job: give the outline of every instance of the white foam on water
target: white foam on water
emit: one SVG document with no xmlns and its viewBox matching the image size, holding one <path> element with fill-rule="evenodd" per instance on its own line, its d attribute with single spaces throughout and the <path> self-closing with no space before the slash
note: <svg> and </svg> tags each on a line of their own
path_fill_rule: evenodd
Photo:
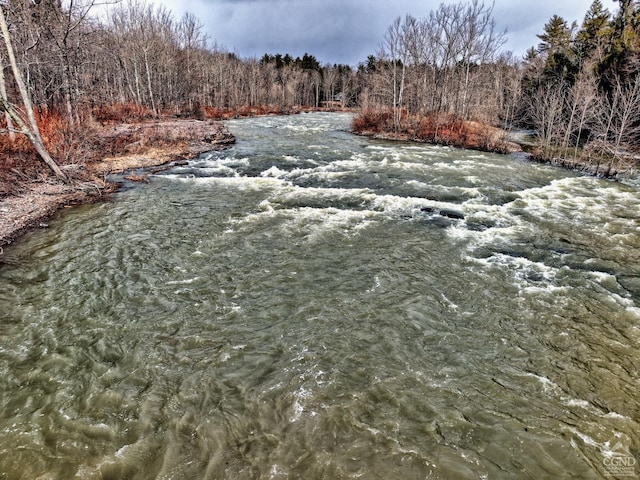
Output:
<svg viewBox="0 0 640 480">
<path fill-rule="evenodd" d="M 376 196 L 367 189 L 357 188 L 353 189 L 343 188 L 345 189 L 333 188 L 309 187 L 305 188 L 289 185 L 285 188 L 281 188 L 271 197 L 270 201 L 275 204 L 287 205 L 304 203 L 305 199 L 315 204 L 321 205 L 324 202 L 328 202 L 328 207 L 337 203 L 351 205 L 364 205 L 371 202 Z"/>
<path fill-rule="evenodd" d="M 189 279 L 179 280 L 175 280 L 166 282 L 166 285 L 186 285 L 194 283 L 200 280 L 200 277 L 197 276 Z"/>
<path fill-rule="evenodd" d="M 418 197 L 409 197 L 394 195 L 381 195 L 371 194 L 368 199 L 370 202 L 370 209 L 379 212 L 384 212 L 394 217 L 401 215 L 412 215 L 420 211 L 424 208 L 432 208 L 436 210 L 450 209 L 458 211 L 463 209 L 460 205 L 452 203 L 431 200 Z"/>
<path fill-rule="evenodd" d="M 607 301 L 617 306 L 623 307 L 626 311 L 632 311 L 637 308 L 632 298 L 623 297 L 616 293 L 610 293 L 606 298 Z"/>
<path fill-rule="evenodd" d="M 601 180 L 590 177 L 569 177 L 553 181 L 548 185 L 541 187 L 529 189 L 519 193 L 519 198 L 523 201 L 525 211 L 535 217 L 548 216 L 550 212 L 557 218 L 581 228 L 591 225 L 604 232 L 617 233 L 624 239 L 628 233 L 637 233 L 639 228 L 638 221 L 640 217 L 640 196 L 637 191 L 625 191 Z M 639 212 L 630 218 L 618 216 L 618 212 L 631 212 Z"/>
<path fill-rule="evenodd" d="M 632 420 L 628 417 L 612 411 L 602 415 L 602 417 L 612 419 L 628 421 Z"/>
<path fill-rule="evenodd" d="M 264 178 L 268 177 L 275 178 L 285 178 L 289 173 L 286 171 L 282 170 L 276 166 L 271 166 L 270 168 L 260 173 L 260 176 Z"/>
<path fill-rule="evenodd" d="M 234 232 L 240 227 L 252 225 L 277 218 L 285 221 L 278 224 L 276 228 L 283 229 L 287 235 L 304 239 L 311 242 L 330 234 L 337 232 L 347 236 L 360 234 L 359 232 L 380 219 L 380 213 L 364 209 L 360 210 L 333 207 L 281 206 L 290 202 L 303 201 L 290 191 L 286 196 L 282 193 L 271 198 L 262 201 L 259 205 L 260 211 L 251 213 L 239 218 L 232 218 L 227 221 L 235 227 L 230 229 Z M 318 189 L 326 194 L 335 197 L 323 199 L 320 197 L 315 200 L 319 202 L 339 202 L 350 198 L 350 193 L 346 191 L 337 191 L 330 189 Z M 304 189 L 299 189 L 305 194 Z"/>
<path fill-rule="evenodd" d="M 451 232 L 453 238 L 469 240 L 473 243 L 469 246 L 474 247 L 492 242 L 492 236 L 497 235 L 500 241 L 516 240 L 524 234 L 530 238 L 536 238 L 537 225 L 553 222 L 579 234 L 599 238 L 602 243 L 618 249 L 620 245 L 637 245 L 640 234 L 640 195 L 636 192 L 625 192 L 597 179 L 581 177 L 569 177 L 552 181 L 550 184 L 513 193 L 517 197 L 514 201 L 501 205 L 485 205 L 481 202 L 482 196 L 465 202 L 467 222 L 481 223 L 486 220 L 499 227 L 504 226 L 521 227 L 510 232 L 496 232 L 494 227 L 485 231 L 455 232 Z M 616 216 L 616 205 L 620 212 L 638 211 L 636 218 L 622 218 Z"/>
<path fill-rule="evenodd" d="M 634 306 L 630 306 L 625 309 L 626 312 L 640 319 L 640 307 L 635 306 L 635 303 Z"/>
<path fill-rule="evenodd" d="M 275 211 L 273 207 L 273 206 L 269 200 L 265 199 L 266 200 L 261 201 L 258 206 L 262 212 L 266 212 L 271 213 Z"/>
<path fill-rule="evenodd" d="M 130 444 L 126 444 L 128 445 L 125 445 L 115 452 L 115 457 L 122 459 L 125 459 L 127 455 L 127 452 L 134 446 Z"/>
<path fill-rule="evenodd" d="M 200 173 L 197 177 L 218 176 L 224 176 L 233 177 L 240 176 L 238 169 L 249 166 L 250 162 L 249 158 L 241 158 L 231 157 L 215 158 L 212 154 L 206 157 L 196 160 L 191 160 L 187 166 L 179 166 L 175 167 L 171 170 L 172 174 L 165 174 L 159 175 L 163 178 L 175 178 L 175 175 L 183 177 L 192 173 L 195 168 Z"/>
<path fill-rule="evenodd" d="M 593 279 L 599 283 L 601 283 L 609 281 L 615 281 L 617 284 L 617 280 L 616 276 L 605 272 L 597 271 L 590 271 L 589 274 Z"/>
<path fill-rule="evenodd" d="M 446 231 L 451 240 L 467 243 L 467 250 L 471 252 L 479 246 L 500 249 L 504 246 L 540 240 L 539 225 L 554 223 L 563 227 L 565 235 L 578 244 L 588 243 L 598 245 L 613 258 L 616 252 L 627 255 L 638 243 L 640 236 L 640 197 L 636 191 L 622 191 L 616 186 L 597 179 L 580 177 L 570 177 L 552 181 L 549 185 L 529 189 L 514 194 L 518 197 L 514 201 L 500 205 L 483 205 L 480 198 L 464 202 L 465 221 L 451 225 Z M 468 256 L 466 260 L 490 268 L 499 268 L 512 271 L 515 283 L 524 294 L 552 294 L 569 290 L 571 285 L 564 285 L 565 275 L 559 276 L 562 270 L 523 258 L 500 254 L 494 254 L 488 258 L 475 260 Z M 579 275 L 587 275 L 594 283 L 611 292 L 607 294 L 608 301 L 637 315 L 640 311 L 631 298 L 614 292 L 621 288 L 615 275 L 598 271 L 590 271 Z M 486 225 L 485 229 L 469 229 L 470 225 Z M 628 213 L 631 205 L 632 211 L 638 211 L 637 218 Z M 619 205 L 621 216 L 616 216 L 615 205 Z M 564 267 L 567 273 L 572 270 L 568 267 Z"/>
<path fill-rule="evenodd" d="M 289 418 L 289 422 L 293 423 L 299 420 L 302 416 L 304 412 L 304 408 L 300 402 L 309 395 L 308 391 L 301 387 L 300 389 L 294 392 L 293 413 Z"/>
<path fill-rule="evenodd" d="M 307 159 L 304 159 L 304 160 L 299 157 L 292 155 L 286 155 L 286 154 L 281 157 L 284 162 L 287 163 L 299 164 L 301 161 L 307 161 Z"/>
<path fill-rule="evenodd" d="M 619 432 L 613 431 L 611 439 L 603 442 L 599 442 L 590 436 L 580 431 L 574 427 L 564 427 L 574 435 L 586 446 L 599 450 L 600 454 L 603 458 L 622 457 L 633 457 L 629 450 L 627 443 L 629 439 Z M 573 448 L 580 451 L 580 447 L 573 438 L 570 443 Z"/>
<path fill-rule="evenodd" d="M 406 182 L 406 185 L 413 186 L 411 187 L 422 189 L 426 189 L 430 187 L 428 184 L 417 180 L 410 180 Z"/>
<path fill-rule="evenodd" d="M 527 286 L 522 289 L 523 293 L 531 295 L 542 295 L 557 294 L 563 292 L 570 292 L 570 287 L 564 286 L 547 285 L 543 287 L 537 286 Z"/>
<path fill-rule="evenodd" d="M 472 264 L 478 265 L 488 269 L 495 268 L 511 272 L 514 280 L 514 286 L 518 287 L 521 292 L 530 294 L 539 293 L 554 293 L 567 290 L 569 287 L 556 284 L 559 272 L 566 267 L 557 268 L 549 266 L 541 262 L 535 262 L 523 257 L 516 257 L 500 253 L 496 253 L 486 258 L 476 258 L 469 256 L 465 256 L 465 260 Z"/>
<path fill-rule="evenodd" d="M 455 311 L 457 311 L 459 307 L 460 306 L 456 304 L 449 299 L 442 293 L 441 294 L 441 295 L 446 304 L 450 310 Z"/>
<path fill-rule="evenodd" d="M 580 408 L 585 410 L 592 414 L 604 417 L 605 416 L 603 411 L 587 401 L 582 399 L 572 398 L 563 398 L 562 403 L 566 406 L 570 408 Z"/>
<path fill-rule="evenodd" d="M 483 184 L 484 182 L 482 179 L 477 176 L 473 175 L 469 175 L 465 176 L 465 181 L 466 181 L 473 184 Z"/>
<path fill-rule="evenodd" d="M 524 376 L 531 377 L 539 381 L 542 386 L 544 393 L 555 393 L 561 391 L 560 387 L 555 383 L 547 377 L 535 374 L 535 373 L 528 372 L 523 374 Z"/>
<path fill-rule="evenodd" d="M 521 217 L 510 212 L 508 204 L 504 205 L 488 205 L 478 204 L 474 198 L 465 202 L 461 206 L 465 216 L 465 221 L 452 226 L 446 231 L 452 240 L 468 241 L 468 249 L 474 249 L 481 246 L 510 243 L 515 239 L 529 236 L 534 227 L 524 222 Z M 486 229 L 478 230 L 469 228 L 470 224 L 487 225 Z M 480 198 L 482 193 L 477 192 Z"/>
<path fill-rule="evenodd" d="M 288 475 L 286 470 L 279 467 L 275 464 L 273 464 L 270 469 L 270 477 L 268 477 L 272 480 L 274 480 L 277 478 L 288 478 Z"/>
<path fill-rule="evenodd" d="M 381 283 L 380 279 L 378 275 L 377 275 L 375 276 L 374 277 L 374 285 L 370 288 L 365 291 L 368 293 L 372 293 L 381 288 Z"/>
<path fill-rule="evenodd" d="M 371 223 L 375 221 L 374 216 L 371 212 L 338 209 L 334 208 L 320 209 L 306 207 L 297 210 L 294 223 L 293 221 L 290 226 L 292 233 L 303 232 L 306 240 L 312 243 L 321 239 L 333 232 L 339 232 L 343 235 L 348 236 L 358 235 L 362 230 L 367 228 Z"/>
<path fill-rule="evenodd" d="M 240 191 L 253 191 L 258 192 L 266 190 L 273 190 L 282 186 L 285 182 L 279 179 L 274 178 L 252 177 L 244 177 L 240 176 L 232 177 L 193 177 L 185 178 L 180 176 L 166 175 L 162 178 L 170 178 L 200 186 L 219 186 L 232 187 Z"/>
<path fill-rule="evenodd" d="M 608 445 L 609 442 L 599 443 L 589 436 L 581 432 L 573 427 L 569 427 L 568 430 L 578 437 L 583 443 L 589 446 L 598 448 L 604 453 L 609 452 Z M 572 445 L 576 448 L 576 446 L 572 439 Z"/>
</svg>

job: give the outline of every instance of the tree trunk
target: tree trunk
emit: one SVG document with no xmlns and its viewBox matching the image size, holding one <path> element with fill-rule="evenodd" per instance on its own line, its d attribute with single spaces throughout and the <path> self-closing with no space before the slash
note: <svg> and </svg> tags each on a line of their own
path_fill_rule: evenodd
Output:
<svg viewBox="0 0 640 480">
<path fill-rule="evenodd" d="M 13 121 L 11 116 L 9 112 L 5 110 L 5 118 L 9 135 L 10 141 L 13 144 L 16 138 L 14 128 Z M 0 69 L 0 96 L 4 99 L 8 99 L 6 88 L 6 83 L 4 78 L 4 74 L 2 69 Z"/>
<path fill-rule="evenodd" d="M 23 133 L 27 136 L 34 146 L 41 158 L 60 180 L 67 182 L 70 180 L 50 155 L 43 143 L 33 109 L 30 97 L 20 71 L 17 64 L 6 21 L 3 10 L 0 8 L 0 29 L 3 36 L 14 78 L 19 90 L 28 119 L 29 127 L 25 124 L 15 110 L 9 103 L 6 97 L 2 98 L 2 107 L 16 122 Z"/>
</svg>

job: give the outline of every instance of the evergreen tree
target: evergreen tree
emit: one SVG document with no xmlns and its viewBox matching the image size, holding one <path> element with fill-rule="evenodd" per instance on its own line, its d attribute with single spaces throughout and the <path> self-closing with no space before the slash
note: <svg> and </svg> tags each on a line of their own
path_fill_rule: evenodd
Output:
<svg viewBox="0 0 640 480">
<path fill-rule="evenodd" d="M 562 17 L 554 15 L 544 27 L 544 33 L 537 35 L 541 42 L 538 47 L 539 52 L 547 55 L 546 63 L 544 73 L 547 78 L 558 81 L 572 83 L 578 70 L 572 48 L 573 46 L 573 33 L 577 27 L 575 21 L 570 27 Z"/>
<path fill-rule="evenodd" d="M 556 53 L 563 53 L 570 49 L 572 41 L 572 35 L 575 22 L 570 28 L 565 19 L 555 14 L 544 26 L 544 33 L 537 35 L 538 38 L 543 41 L 538 45 L 538 51 L 542 53 L 546 53 L 550 55 Z"/>
<path fill-rule="evenodd" d="M 320 65 L 318 61 L 315 56 L 305 53 L 302 58 L 302 68 L 306 70 L 315 70 L 320 71 Z"/>
<path fill-rule="evenodd" d="M 611 34 L 611 16 L 608 10 L 604 8 L 600 0 L 594 0 L 590 8 L 585 17 L 581 27 L 576 37 L 574 49 L 579 60 L 581 62 L 591 57 L 597 51 L 604 51 L 609 41 Z"/>
<path fill-rule="evenodd" d="M 631 49 L 638 48 L 640 21 L 640 6 L 635 0 L 616 0 L 620 5 L 619 10 L 614 22 L 614 40 L 617 44 L 617 47 L 623 49 Z"/>
<path fill-rule="evenodd" d="M 631 82 L 639 72 L 640 62 L 640 6 L 637 1 L 629 0 L 618 0 L 620 7 L 614 18 L 610 23 L 611 36 L 607 46 L 607 55 L 599 66 L 599 72 L 603 81 L 602 85 L 605 91 L 612 93 L 615 81 Z"/>
</svg>

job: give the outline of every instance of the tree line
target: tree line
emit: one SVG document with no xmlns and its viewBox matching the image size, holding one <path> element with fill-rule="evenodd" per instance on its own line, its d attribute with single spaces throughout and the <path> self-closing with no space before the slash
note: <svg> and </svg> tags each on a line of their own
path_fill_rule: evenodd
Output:
<svg viewBox="0 0 640 480">
<path fill-rule="evenodd" d="M 618 10 L 614 15 L 605 9 L 600 0 L 594 0 L 581 24 L 570 23 L 556 14 L 547 22 L 542 33 L 538 36 L 540 43 L 527 52 L 522 65 L 520 116 L 521 123 L 537 132 L 540 148 L 540 154 L 543 159 L 559 159 L 570 162 L 578 158 L 606 161 L 606 169 L 637 165 L 637 156 L 640 145 L 640 3 L 632 0 L 620 0 Z"/>
<path fill-rule="evenodd" d="M 464 127 L 466 121 L 475 120 L 487 125 L 530 129 L 536 134 L 537 146 L 533 154 L 541 160 L 572 163 L 579 161 L 602 163 L 606 166 L 602 173 L 608 174 L 610 169 L 637 166 L 640 144 L 640 1 L 620 0 L 618 10 L 614 15 L 605 9 L 600 0 L 594 0 L 582 23 L 570 23 L 554 14 L 538 36 L 539 44 L 530 48 L 522 61 L 503 51 L 504 33 L 496 31 L 491 6 L 474 0 L 455 4 L 442 4 L 425 18 L 399 17 L 388 28 L 380 51 L 361 68 L 367 72 L 360 102 L 367 109 L 355 123 L 362 130 L 377 129 L 407 133 L 417 139 L 455 144 L 456 135 L 469 135 Z"/>
<path fill-rule="evenodd" d="M 178 19 L 164 7 L 136 0 L 114 2 L 111 8 L 100 16 L 93 14 L 98 0 L 8 0 L 2 5 L 24 77 L 29 85 L 34 104 L 54 109 L 63 109 L 72 123 L 79 121 L 82 108 L 121 103 L 133 103 L 149 108 L 153 114 L 189 112 L 197 106 L 224 108 L 245 105 L 277 105 L 283 107 L 298 105 L 318 105 L 327 98 L 327 93 L 348 82 L 348 72 L 329 66 L 321 67 L 317 59 L 308 54 L 297 61 L 289 61 L 290 56 L 275 55 L 272 63 L 268 54 L 261 60 L 251 59 L 243 60 L 211 41 L 204 32 L 204 27 L 194 15 L 188 13 Z M 335 68 L 340 74 L 332 74 Z"/>
<path fill-rule="evenodd" d="M 1 34 L 13 51 L 16 69 L 5 68 L 11 63 L 7 48 L 0 52 L 5 74 L 0 83 L 1 108 L 5 113 L 3 132 L 0 139 L 0 151 L 14 153 L 21 143 L 16 134 L 46 145 L 52 137 L 70 144 L 69 135 L 61 140 L 58 135 L 39 134 L 37 127 L 47 130 L 47 122 L 54 125 L 49 130 L 81 131 L 93 119 L 103 122 L 130 120 L 168 115 L 191 115 L 215 117 L 228 110 L 287 112 L 300 107 L 318 108 L 325 106 L 342 107 L 355 105 L 357 101 L 355 71 L 345 65 L 323 65 L 311 54 L 295 59 L 286 54 L 265 55 L 262 59 L 242 59 L 209 39 L 200 20 L 188 13 L 177 19 L 168 9 L 141 0 L 107 1 L 112 4 L 105 10 L 103 0 L 6 0 L 0 3 L 6 29 Z M 65 162 L 64 154 L 56 154 L 56 146 L 47 145 L 58 162 Z M 53 161 L 47 161 L 59 177 L 64 177 Z M 24 122 L 25 128 L 17 127 L 16 121 Z M 22 96 L 21 83 L 28 97 Z"/>
<path fill-rule="evenodd" d="M 466 120 L 474 120 L 487 124 L 496 124 L 501 120 L 512 121 L 516 91 L 518 87 L 517 64 L 510 54 L 501 52 L 505 41 L 504 33 L 497 31 L 492 16 L 493 7 L 475 0 L 467 3 L 442 4 L 425 18 L 418 19 L 410 15 L 397 18 L 386 31 L 381 48 L 377 55 L 372 55 L 361 69 L 366 73 L 361 100 L 366 115 L 373 116 L 369 125 L 364 117 L 365 128 L 385 129 L 397 132 L 404 131 L 421 140 L 443 142 L 452 141 L 452 134 L 459 133 Z M 375 115 L 386 108 L 387 116 Z M 374 125 L 382 120 L 383 125 Z"/>
<path fill-rule="evenodd" d="M 638 148 L 640 128 L 640 4 L 634 0 L 620 0 L 618 11 L 613 15 L 595 0 L 580 26 L 554 15 L 538 36 L 540 43 L 519 60 L 504 50 L 505 33 L 496 30 L 492 7 L 477 0 L 441 5 L 424 18 L 398 17 L 387 29 L 379 49 L 355 69 L 347 65 L 323 65 L 310 53 L 295 58 L 287 53 L 266 54 L 261 58 L 243 59 L 208 39 L 201 22 L 190 13 L 178 18 L 163 7 L 136 0 L 116 1 L 106 10 L 97 10 L 98 0 L 6 0 L 0 3 L 4 25 L 0 93 L 5 118 L 0 150 L 9 151 L 16 134 L 36 139 L 51 115 L 56 115 L 58 130 L 81 130 L 91 118 L 104 122 L 165 115 L 201 115 L 214 117 L 224 110 L 244 108 L 250 112 L 269 105 L 271 111 L 287 112 L 294 108 L 361 107 L 363 112 L 354 125 L 408 133 L 419 139 L 447 143 L 454 135 L 465 136 L 470 120 L 485 125 L 533 129 L 540 144 L 536 154 L 542 159 L 588 157 L 628 162 Z M 52 161 L 65 161 L 54 148 Z"/>
</svg>

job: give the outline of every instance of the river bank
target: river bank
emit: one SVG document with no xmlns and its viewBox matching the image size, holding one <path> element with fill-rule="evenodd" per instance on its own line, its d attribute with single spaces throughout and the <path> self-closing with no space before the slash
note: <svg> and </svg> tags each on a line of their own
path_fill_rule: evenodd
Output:
<svg viewBox="0 0 640 480">
<path fill-rule="evenodd" d="M 0 198 L 0 247 L 10 244 L 27 231 L 36 228 L 46 228 L 48 219 L 65 207 L 104 200 L 119 187 L 110 181 L 107 176 L 135 169 L 156 167 L 174 162 L 195 158 L 205 152 L 227 146 L 236 141 L 223 124 L 216 122 L 193 120 L 173 120 L 103 126 L 95 130 L 96 139 L 95 143 L 102 153 L 84 163 L 63 165 L 63 169 L 73 180 L 68 184 L 64 184 L 50 177 L 42 177 L 35 180 L 25 179 L 18 184 L 2 185 L 0 191 L 7 193 Z"/>
<path fill-rule="evenodd" d="M 530 161 L 579 172 L 591 176 L 624 182 L 638 182 L 640 163 L 639 157 L 628 152 L 619 152 L 605 151 L 605 146 L 597 144 L 584 151 L 584 157 L 576 157 L 572 155 L 547 154 L 531 140 L 531 133 L 513 132 L 474 121 L 442 122 L 438 135 L 434 133 L 433 124 L 426 126 L 419 121 L 404 121 L 396 131 L 388 123 L 388 117 L 379 113 L 366 112 L 355 119 L 352 128 L 352 133 L 377 140 L 435 144 L 502 154 L 523 153 Z"/>
<path fill-rule="evenodd" d="M 434 114 L 426 116 L 402 114 L 402 118 L 398 121 L 393 113 L 387 110 L 364 110 L 354 118 L 352 125 L 352 132 L 358 135 L 380 140 L 403 141 L 443 145 L 495 153 L 514 153 L 522 151 L 522 146 L 512 140 L 506 130 L 480 122 L 460 119 L 448 114 Z"/>
</svg>

